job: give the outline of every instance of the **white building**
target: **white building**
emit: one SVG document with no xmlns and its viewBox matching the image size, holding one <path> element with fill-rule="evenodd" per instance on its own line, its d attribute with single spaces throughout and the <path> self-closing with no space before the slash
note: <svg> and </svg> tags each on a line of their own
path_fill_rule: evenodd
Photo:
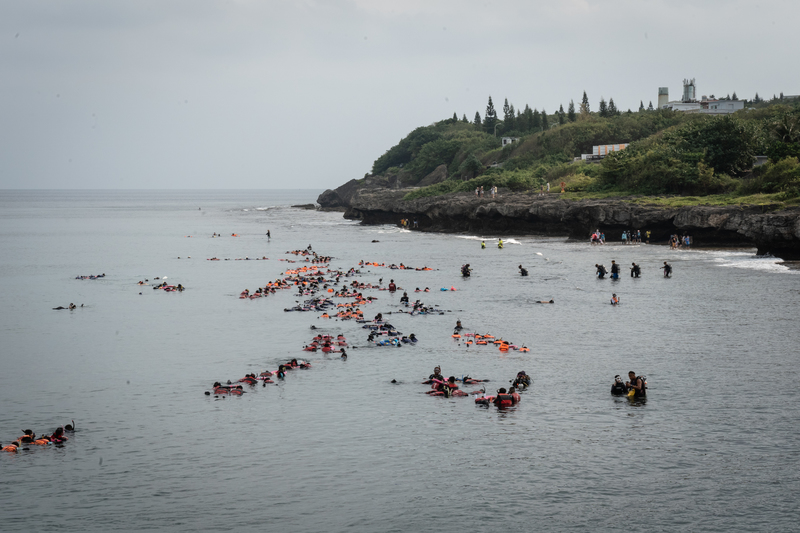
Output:
<svg viewBox="0 0 800 533">
<path fill-rule="evenodd" d="M 509 144 L 512 144 L 518 142 L 519 138 L 515 137 L 501 137 L 502 145 L 504 147 Z"/>
</svg>

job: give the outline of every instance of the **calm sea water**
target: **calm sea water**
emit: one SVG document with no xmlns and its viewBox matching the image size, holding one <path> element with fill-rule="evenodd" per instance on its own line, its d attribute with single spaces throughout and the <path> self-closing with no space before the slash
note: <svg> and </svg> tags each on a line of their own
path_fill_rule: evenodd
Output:
<svg viewBox="0 0 800 533">
<path fill-rule="evenodd" d="M 754 250 L 671 250 L 662 246 L 591 245 L 554 239 L 516 237 L 498 251 L 494 235 L 473 236 L 414 233 L 387 226 L 363 227 L 332 214 L 293 209 L 288 205 L 313 202 L 319 191 L 0 191 L 0 261 L 3 370 L 0 374 L 0 442 L 8 443 L 28 428 L 42 434 L 74 419 L 78 429 L 66 445 L 0 455 L 0 525 L 2 530 L 137 531 L 263 530 L 268 531 L 436 531 L 453 526 L 470 530 L 601 530 L 782 531 L 798 529 L 800 478 L 798 370 L 800 276 L 775 259 L 754 258 Z M 282 275 L 287 251 L 308 247 L 335 258 L 331 267 L 348 268 L 362 260 L 432 267 L 428 272 L 362 268 L 363 281 L 394 280 L 405 289 L 430 287 L 433 291 L 409 296 L 440 307 L 444 315 L 386 315 L 404 334 L 415 333 L 421 342 L 401 348 L 366 347 L 366 334 L 357 323 L 318 319 L 318 313 L 284 313 L 299 297 L 286 291 L 262 300 L 239 300 L 238 294 Z M 523 369 L 535 378 L 519 405 L 503 411 L 476 406 L 471 398 L 431 398 L 420 383 L 438 363 L 446 375 L 487 378 L 492 392 Z M 203 395 L 214 380 L 232 380 L 307 355 L 314 368 L 290 373 L 284 382 L 224 400 Z M 450 337 L 457 318 L 468 328 L 531 346 L 530 354 L 462 345 Z M 348 360 L 299 350 L 314 334 L 311 324 L 330 334 L 343 333 L 353 345 Z M 645 403 L 609 396 L 614 374 L 645 373 L 650 389 Z M 642 279 L 595 280 L 593 264 L 615 260 L 626 268 L 633 260 L 643 265 Z M 401 292 L 367 291 L 379 300 L 364 307 L 367 316 L 397 311 Z M 137 280 L 164 276 L 187 287 L 184 293 L 165 293 L 136 285 Z M 658 267 L 666 260 L 674 265 L 673 279 L 664 279 Z M 469 280 L 457 275 L 465 261 L 475 269 Z M 72 302 L 85 307 L 71 312 L 50 310 Z M 103 280 L 75 280 L 76 276 L 102 273 Z M 608 306 L 612 291 L 621 296 L 622 306 Z M 516 274 L 519 263 L 530 269 L 527 279 Z M 266 255 L 267 261 L 233 261 Z M 534 303 L 553 297 L 555 306 Z"/>
</svg>

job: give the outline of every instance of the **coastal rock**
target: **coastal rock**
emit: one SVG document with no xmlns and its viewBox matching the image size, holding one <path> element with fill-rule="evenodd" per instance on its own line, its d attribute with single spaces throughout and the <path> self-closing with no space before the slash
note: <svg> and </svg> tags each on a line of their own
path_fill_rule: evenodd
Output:
<svg viewBox="0 0 800 533">
<path fill-rule="evenodd" d="M 426 231 L 487 233 L 559 235 L 581 240 L 587 239 L 594 229 L 602 229 L 608 241 L 619 241 L 623 230 L 651 231 L 651 242 L 664 242 L 673 234 L 690 234 L 698 246 L 741 246 L 756 247 L 759 255 L 770 254 L 786 259 L 800 259 L 800 207 L 776 211 L 771 207 L 753 206 L 709 206 L 665 207 L 635 203 L 636 199 L 591 199 L 574 201 L 564 200 L 557 194 L 541 196 L 535 193 L 515 193 L 502 189 L 497 198 L 477 197 L 472 193 L 458 193 L 407 200 L 402 199 L 414 189 L 363 188 L 352 192 L 344 216 L 368 224 L 396 223 L 402 218 L 418 219 L 420 229 Z"/>
</svg>

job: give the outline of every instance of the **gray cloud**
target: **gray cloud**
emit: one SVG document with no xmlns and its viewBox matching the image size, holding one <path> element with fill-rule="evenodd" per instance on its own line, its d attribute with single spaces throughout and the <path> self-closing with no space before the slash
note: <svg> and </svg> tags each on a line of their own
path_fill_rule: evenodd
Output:
<svg viewBox="0 0 800 533">
<path fill-rule="evenodd" d="M 500 105 L 505 97 L 518 108 L 528 104 L 551 112 L 587 91 L 595 109 L 601 96 L 614 98 L 620 109 L 638 108 L 639 100 L 656 100 L 657 87 L 665 85 L 677 96 L 683 77 L 696 77 L 700 94 L 797 94 L 800 74 L 780 59 L 791 50 L 800 6 L 791 2 L 690 2 L 569 0 L 560 2 L 384 1 L 241 1 L 112 2 L 87 0 L 67 2 L 4 2 L 0 19 L 0 57 L 4 74 L 0 87 L 1 144 L 0 187 L 25 188 L 228 188 L 329 187 L 369 171 L 372 161 L 413 128 L 453 115 L 483 113 L 488 94 Z"/>
</svg>

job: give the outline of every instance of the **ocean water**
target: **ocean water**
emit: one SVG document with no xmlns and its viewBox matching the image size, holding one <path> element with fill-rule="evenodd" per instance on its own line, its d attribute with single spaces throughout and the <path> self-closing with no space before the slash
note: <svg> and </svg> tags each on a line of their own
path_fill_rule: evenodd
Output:
<svg viewBox="0 0 800 533">
<path fill-rule="evenodd" d="M 521 530 L 796 531 L 800 480 L 798 371 L 800 272 L 774 258 L 756 258 L 753 250 L 673 249 L 655 245 L 599 245 L 532 236 L 509 239 L 502 251 L 495 246 L 498 235 L 425 234 L 386 226 L 361 226 L 340 216 L 288 207 L 313 202 L 320 190 L 263 191 L 0 191 L 1 307 L 0 440 L 4 445 L 29 428 L 42 435 L 74 419 L 77 429 L 67 444 L 0 454 L 0 525 L 2 530 L 133 531 L 435 531 L 456 525 L 474 531 Z M 284 252 L 308 247 L 334 258 L 330 267 L 348 269 L 362 260 L 432 267 L 433 271 L 403 271 L 366 266 L 354 280 L 394 282 L 443 314 L 416 316 L 398 313 L 401 292 L 364 291 L 379 299 L 363 307 L 366 317 L 382 312 L 402 333 L 416 333 L 420 343 L 395 349 L 369 346 L 360 324 L 283 310 L 303 298 L 287 290 L 266 298 L 242 301 L 237 295 L 281 276 L 295 257 Z M 476 406 L 472 398 L 433 398 L 420 383 L 438 365 L 449 375 L 485 378 L 492 393 L 524 369 L 535 380 L 518 405 L 504 410 Z M 312 369 L 290 372 L 284 381 L 224 399 L 204 395 L 212 384 L 270 368 L 295 357 L 311 360 Z M 492 334 L 532 348 L 529 353 L 466 345 L 450 337 L 457 318 L 469 331 Z M 648 376 L 648 399 L 642 402 L 609 396 L 613 376 L 631 371 Z M 318 332 L 347 336 L 349 359 L 300 350 Z M 620 281 L 595 279 L 593 265 L 614 259 L 624 267 Z M 161 277 L 188 287 L 184 293 L 163 293 L 136 281 Z M 634 261 L 642 265 L 642 278 L 630 279 L 627 268 Z M 659 269 L 664 260 L 674 265 L 673 278 L 664 279 Z M 471 263 L 473 277 L 460 278 L 462 263 Z M 74 311 L 53 311 L 72 302 L 85 306 Z M 76 280 L 76 276 L 102 273 L 101 280 Z M 612 292 L 621 296 L 621 306 L 608 305 Z M 520 263 L 531 272 L 525 279 L 517 274 Z"/>
</svg>

